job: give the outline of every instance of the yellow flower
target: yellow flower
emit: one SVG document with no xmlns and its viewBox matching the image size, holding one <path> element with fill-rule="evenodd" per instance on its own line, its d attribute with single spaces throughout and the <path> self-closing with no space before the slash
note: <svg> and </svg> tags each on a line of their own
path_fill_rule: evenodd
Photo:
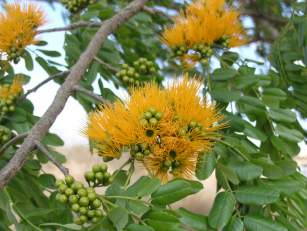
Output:
<svg viewBox="0 0 307 231">
<path fill-rule="evenodd" d="M 187 6 L 186 10 L 178 16 L 174 18 L 174 25 L 167 29 L 163 33 L 163 41 L 172 48 L 180 46 L 185 46 L 189 49 L 194 49 L 194 45 L 202 44 L 210 47 L 215 43 L 227 42 L 228 47 L 238 46 L 245 43 L 245 34 L 239 20 L 239 13 L 236 11 L 226 7 L 224 0 L 197 0 Z"/>
<path fill-rule="evenodd" d="M 201 87 L 202 85 L 200 81 L 196 80 L 189 80 L 187 74 L 184 78 L 172 84 L 168 90 L 169 97 L 173 106 L 174 114 L 179 128 L 177 132 L 178 136 L 183 138 L 190 146 L 199 151 L 203 150 L 206 151 L 210 150 L 215 140 L 218 135 L 217 131 L 225 127 L 228 123 L 223 122 L 223 116 L 219 112 L 215 105 L 201 99 L 200 94 Z"/>
<path fill-rule="evenodd" d="M 173 137 L 169 137 L 164 139 L 163 147 L 155 146 L 153 154 L 145 158 L 144 163 L 145 167 L 150 173 L 152 175 L 161 179 L 162 182 L 166 182 L 174 178 L 184 178 L 189 179 L 193 178 L 197 161 L 198 154 L 185 143 L 181 139 Z"/>
<path fill-rule="evenodd" d="M 187 76 L 164 89 L 152 83 L 148 84 L 143 87 L 135 88 L 131 90 L 131 96 L 123 102 L 118 101 L 113 105 L 108 105 L 90 114 L 85 132 L 101 156 L 120 157 L 120 152 L 126 150 L 130 154 L 130 158 L 135 159 L 144 165 L 151 175 L 159 177 L 164 182 L 175 177 L 192 178 L 193 176 L 199 153 L 209 151 L 212 147 L 216 139 L 218 130 L 222 129 L 225 125 L 222 121 L 223 117 L 218 112 L 215 106 L 201 99 L 200 92 L 202 84 L 196 80 L 189 80 Z"/>
<path fill-rule="evenodd" d="M 0 52 L 8 54 L 8 60 L 13 60 L 17 62 L 19 57 L 21 56 L 24 50 L 28 45 L 35 44 L 36 42 L 35 38 L 36 34 L 36 30 L 39 26 L 43 25 L 45 21 L 43 12 L 36 6 L 32 4 L 23 4 L 15 2 L 11 4 L 4 4 L 5 13 L 0 13 Z"/>
<path fill-rule="evenodd" d="M 21 94 L 23 90 L 22 85 L 23 87 L 23 83 L 21 79 L 17 77 L 15 77 L 12 83 L 13 84 L 9 84 L 1 85 L 0 88 L 0 101 L 14 100 L 15 98 Z"/>
</svg>

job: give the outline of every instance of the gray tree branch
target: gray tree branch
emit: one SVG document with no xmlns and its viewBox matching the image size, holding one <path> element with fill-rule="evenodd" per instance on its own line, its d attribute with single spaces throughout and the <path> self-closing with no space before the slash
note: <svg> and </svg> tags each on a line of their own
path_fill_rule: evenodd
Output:
<svg viewBox="0 0 307 231">
<path fill-rule="evenodd" d="M 142 8 L 148 0 L 134 0 L 125 8 L 110 19 L 104 22 L 95 35 L 84 52 L 80 57 L 76 64 L 72 68 L 70 73 L 63 84 L 59 89 L 51 105 L 37 123 L 33 127 L 30 131 L 28 136 L 12 158 L 4 168 L 0 172 L 0 190 L 4 188 L 6 184 L 10 181 L 23 166 L 26 161 L 29 152 L 35 148 L 36 142 L 41 140 L 45 135 L 63 109 L 74 88 L 81 79 L 90 64 L 98 52 L 106 38 L 116 30 L 119 26 L 127 21 L 131 17 L 141 10 Z"/>
</svg>

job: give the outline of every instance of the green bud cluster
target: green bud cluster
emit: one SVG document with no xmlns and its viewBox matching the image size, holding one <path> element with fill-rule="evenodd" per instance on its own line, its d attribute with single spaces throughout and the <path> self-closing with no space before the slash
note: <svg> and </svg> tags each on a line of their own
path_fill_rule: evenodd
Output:
<svg viewBox="0 0 307 231">
<path fill-rule="evenodd" d="M 61 1 L 68 10 L 72 13 L 76 13 L 87 7 L 90 4 L 92 4 L 96 2 L 96 0 L 61 0 Z"/>
<path fill-rule="evenodd" d="M 149 145 L 148 145 L 144 143 L 145 144 L 140 144 L 132 145 L 130 151 L 130 155 L 135 159 L 139 161 L 141 161 L 143 160 L 145 156 L 147 156 L 151 154 L 151 151 Z"/>
<path fill-rule="evenodd" d="M 7 59 L 8 61 L 12 61 L 16 64 L 19 63 L 21 55 L 22 56 L 24 52 L 24 50 L 14 47 L 12 47 L 8 50 L 10 51 L 7 51 Z"/>
<path fill-rule="evenodd" d="M 110 173 L 108 171 L 107 173 L 108 167 L 105 163 L 101 163 L 101 164 L 94 165 L 92 168 L 92 170 L 85 173 L 84 176 L 89 185 L 91 185 L 94 187 L 102 186 L 106 186 L 110 184 L 112 182 L 112 178 Z"/>
<path fill-rule="evenodd" d="M 0 121 L 7 113 L 15 111 L 15 107 L 17 96 L 9 95 L 11 96 L 9 96 L 5 99 L 0 99 Z M 9 87 L 9 85 L 5 86 L 3 87 Z"/>
<path fill-rule="evenodd" d="M 205 65 L 207 65 L 209 61 L 209 59 L 213 54 L 213 50 L 211 48 L 204 44 L 198 44 L 193 46 L 193 50 L 199 54 L 199 62 L 200 62 Z"/>
<path fill-rule="evenodd" d="M 96 223 L 101 219 L 103 215 L 102 206 L 101 200 L 98 198 L 94 188 L 90 187 L 86 187 L 80 182 L 75 181 L 72 176 L 66 176 L 64 180 L 57 180 L 56 185 L 58 193 L 57 192 L 56 198 L 60 203 L 69 204 L 72 211 L 76 214 L 75 223 L 79 225 L 89 224 Z"/>
<path fill-rule="evenodd" d="M 171 173 L 175 173 L 178 168 L 178 166 L 179 168 L 181 164 L 177 159 L 176 161 L 175 157 L 172 157 L 172 159 L 168 159 L 163 161 L 162 164 L 161 169 L 165 171 L 170 171 Z"/>
<path fill-rule="evenodd" d="M 139 58 L 138 60 L 133 62 L 133 66 L 134 66 L 138 73 L 146 75 L 155 74 L 157 71 L 157 69 L 155 65 L 152 61 L 150 61 L 145 58 Z"/>
<path fill-rule="evenodd" d="M 191 134 L 191 132 L 195 132 L 197 133 L 201 136 L 205 136 L 206 134 L 204 130 L 203 131 L 203 126 L 199 123 L 195 121 L 191 121 L 190 123 L 182 128 L 178 131 L 178 135 L 182 137 L 186 137 L 189 138 L 189 134 Z"/>
<path fill-rule="evenodd" d="M 223 37 L 216 42 L 216 44 L 217 44 L 223 47 L 227 48 L 229 45 L 229 38 L 228 38 L 224 36 L 225 37 Z"/>
<path fill-rule="evenodd" d="M 140 119 L 140 121 L 141 125 L 145 127 L 148 126 L 156 126 L 161 119 L 163 115 L 162 113 L 158 111 L 155 108 L 151 108 L 144 112 Z"/>
<path fill-rule="evenodd" d="M 0 144 L 6 143 L 11 137 L 12 135 L 11 130 L 6 127 L 2 126 L 0 126 Z"/>
<path fill-rule="evenodd" d="M 178 57 L 182 56 L 188 52 L 188 50 L 187 46 L 183 45 L 179 46 L 177 46 L 173 48 L 173 52 L 176 57 Z"/>
<path fill-rule="evenodd" d="M 133 65 L 131 66 L 127 64 L 123 64 L 121 70 L 116 73 L 116 75 L 125 85 L 129 85 L 140 86 L 145 81 L 150 79 L 148 78 L 143 78 L 154 74 L 158 71 L 155 65 L 152 61 L 150 61 L 145 58 L 141 58 L 134 62 L 133 61 Z"/>
</svg>

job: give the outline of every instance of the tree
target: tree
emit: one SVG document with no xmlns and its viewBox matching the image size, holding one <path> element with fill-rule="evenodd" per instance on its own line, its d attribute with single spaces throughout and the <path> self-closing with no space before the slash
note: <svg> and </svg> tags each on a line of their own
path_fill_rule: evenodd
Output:
<svg viewBox="0 0 307 231">
<path fill-rule="evenodd" d="M 123 1 L 61 1 L 70 11 L 70 24 L 64 28 L 38 29 L 44 22 L 44 13 L 34 5 L 6 4 L 0 19 L 1 82 L 0 93 L 1 140 L 0 159 L 0 229 L 9 230 L 13 226 L 18 230 L 250 230 L 304 230 L 307 226 L 306 214 L 307 182 L 293 159 L 300 151 L 298 143 L 306 139 L 306 133 L 298 119 L 306 117 L 306 56 L 306 1 L 226 1 L 230 6 L 239 4 L 242 17 L 250 17 L 256 25 L 245 35 L 237 18 L 237 10 L 224 6 L 224 0 L 196 1 L 192 3 L 168 1 L 154 2 L 145 0 Z M 87 131 L 91 147 L 103 157 L 103 163 L 90 167 L 85 176 L 88 186 L 75 181 L 64 166 L 65 160 L 63 155 L 55 151 L 54 147 L 63 145 L 63 141 L 55 134 L 49 133 L 49 129 L 71 96 L 76 98 L 90 115 Z M 174 211 L 169 205 L 199 191 L 204 190 L 198 181 L 208 178 L 215 169 L 219 191 L 209 215 L 195 214 L 183 208 Z M 41 118 L 33 115 L 33 105 L 27 96 L 49 81 L 54 81 L 61 85 L 53 102 Z M 58 52 L 44 49 L 46 42 L 36 41 L 35 36 L 40 33 L 51 33 L 56 31 L 66 31 L 64 48 L 67 65 L 64 69 L 51 58 L 63 55 Z M 30 76 L 15 72 L 10 63 L 24 59 L 27 70 L 33 70 L 34 59 L 51 76 L 26 93 L 21 86 L 31 80 Z M 259 67 L 263 64 L 249 59 L 244 59 L 228 48 L 257 41 L 259 54 L 270 61 L 271 67 L 266 73 L 260 74 L 250 65 L 256 63 Z M 139 124 L 140 131 L 149 126 L 154 129 L 142 140 L 138 132 L 134 137 L 137 142 L 133 143 L 125 137 L 116 137 L 117 131 L 134 133 L 135 129 L 127 128 L 123 118 L 129 118 L 128 124 Z M 122 103 L 112 91 L 103 85 L 102 78 L 131 93 L 131 102 Z M 120 157 L 123 150 L 128 151 L 130 159 L 114 173 L 107 172 L 107 162 Z M 54 176 L 41 172 L 41 166 L 49 161 L 53 163 L 65 174 L 65 180 L 56 180 Z M 134 170 L 134 163 L 139 161 L 149 169 L 149 175 L 141 177 L 137 182 L 131 185 L 130 180 Z M 190 80 L 186 77 L 170 88 L 163 87 L 163 79 L 184 73 L 188 76 L 198 75 L 198 80 Z M 133 116 L 141 105 L 154 97 L 156 107 L 143 110 L 141 117 Z M 204 85 L 202 96 L 207 100 L 216 102 L 220 110 L 211 102 L 206 104 L 198 99 L 197 91 L 200 80 Z M 94 190 L 98 187 L 106 187 L 106 193 L 100 195 Z M 100 94 L 93 93 L 93 85 L 98 80 Z M 172 20 L 173 13 L 185 9 L 185 13 Z M 30 53 L 26 47 L 35 44 L 35 53 Z M 211 60 L 218 59 L 219 67 L 213 66 Z M 155 130 L 157 124 L 166 122 L 159 129 Z M 191 111 L 184 110 L 187 105 L 191 105 Z M 157 162 L 156 156 L 163 159 L 162 163 Z M 59 1 L 45 0 L 51 4 Z M 146 84 L 152 80 L 156 85 Z M 190 180 L 193 174 L 198 179 Z"/>
</svg>

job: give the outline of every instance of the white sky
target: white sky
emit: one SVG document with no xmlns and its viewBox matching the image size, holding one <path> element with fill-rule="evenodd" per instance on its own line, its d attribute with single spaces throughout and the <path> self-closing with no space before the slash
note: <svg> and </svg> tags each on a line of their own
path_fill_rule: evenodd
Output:
<svg viewBox="0 0 307 231">
<path fill-rule="evenodd" d="M 71 97 L 68 101 L 62 113 L 58 117 L 55 123 L 51 128 L 51 132 L 57 133 L 65 142 L 66 147 L 78 144 L 87 144 L 87 139 L 83 137 L 80 131 L 86 123 L 86 114 L 78 102 Z M 42 87 L 36 92 L 31 94 L 29 97 L 33 103 L 35 108 L 35 115 L 41 116 L 44 113 L 51 103 L 59 86 L 51 81 L 43 87 Z M 63 20 L 62 15 L 65 10 L 60 4 L 54 4 L 53 7 L 45 3 L 38 3 L 46 13 L 48 22 L 44 28 L 50 28 L 62 26 L 66 25 Z M 23 61 L 16 65 L 18 72 L 22 72 L 31 76 L 31 82 L 25 86 L 25 90 L 29 89 L 33 87 L 44 79 L 48 77 L 48 74 L 36 63 L 32 72 L 29 72 L 25 69 Z M 64 40 L 64 32 L 59 32 L 53 33 L 42 34 L 38 37 L 48 42 L 48 46 L 42 48 L 44 49 L 49 50 L 57 50 L 63 54 L 64 52 L 63 48 Z M 240 54 L 243 57 L 262 61 L 255 55 L 255 45 L 248 48 L 242 48 L 236 49 Z M 61 57 L 54 60 L 65 65 L 64 57 Z M 123 92 L 116 91 L 111 84 L 106 84 L 110 88 L 121 95 L 123 95 Z M 302 152 L 306 153 L 307 149 L 303 143 L 302 146 Z M 249 24 L 248 19 L 244 22 Z"/>
</svg>

